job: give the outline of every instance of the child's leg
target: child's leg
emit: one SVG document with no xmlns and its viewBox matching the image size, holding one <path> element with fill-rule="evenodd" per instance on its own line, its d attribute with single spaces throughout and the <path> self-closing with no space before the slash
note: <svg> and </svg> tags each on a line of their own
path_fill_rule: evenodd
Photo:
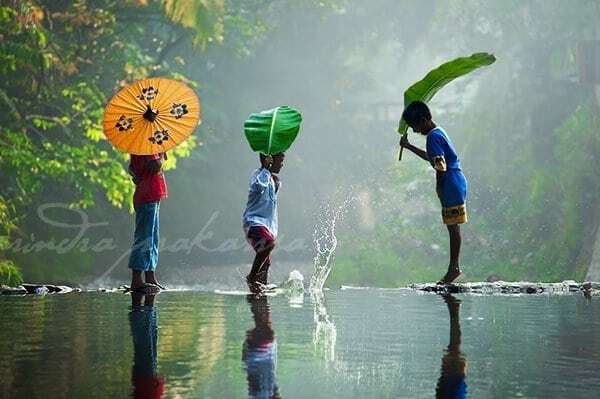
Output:
<svg viewBox="0 0 600 399">
<path fill-rule="evenodd" d="M 450 259 L 449 268 L 458 269 L 459 267 L 459 260 L 461 244 L 460 224 L 456 224 L 454 225 L 447 225 L 449 233 L 450 243 Z"/>
<path fill-rule="evenodd" d="M 265 263 L 268 262 L 269 254 L 264 251 L 260 252 L 257 252 L 253 262 L 251 270 L 246 279 L 248 286 L 251 292 L 257 293 L 261 291 L 260 284 L 266 284 L 266 278 L 267 270 L 264 271 Z"/>
<path fill-rule="evenodd" d="M 131 281 L 130 286 L 131 289 L 135 289 L 136 287 L 140 287 L 144 284 L 144 280 L 142 278 L 142 271 L 138 270 L 132 269 L 132 277 Z"/>
<path fill-rule="evenodd" d="M 270 255 L 271 249 L 257 252 L 253 262 L 251 270 L 248 276 L 259 281 L 263 283 L 265 282 L 259 280 L 266 280 L 266 276 L 268 272 L 268 268 L 270 267 Z"/>
<path fill-rule="evenodd" d="M 460 226 L 458 223 L 453 225 L 447 225 L 448 230 L 449 234 L 450 248 L 450 260 L 447 273 L 445 275 L 438 283 L 444 284 L 448 284 L 452 282 L 461 275 L 461 271 L 459 265 L 459 260 L 461 243 Z"/>
<path fill-rule="evenodd" d="M 461 274 L 459 261 L 461 244 L 460 224 L 467 222 L 466 198 L 467 182 L 461 171 L 450 172 L 444 173 L 444 180 L 441 198 L 442 206 L 442 218 L 447 227 L 449 233 L 450 249 L 450 260 L 447 272 L 441 282 L 446 284 L 452 282 Z"/>
<path fill-rule="evenodd" d="M 266 281 L 266 276 L 268 272 L 268 268 L 270 267 L 271 259 L 270 260 L 271 251 L 274 249 L 275 243 L 274 239 L 269 235 L 263 233 L 258 240 L 255 239 L 253 243 L 253 248 L 255 249 L 256 253 L 255 259 L 254 259 L 250 275 L 256 278 L 260 277 L 264 276 L 265 277 L 260 279 Z"/>
<path fill-rule="evenodd" d="M 151 258 L 149 270 L 145 272 L 145 279 L 146 283 L 154 284 L 162 288 L 158 282 L 155 273 L 156 267 L 158 262 L 159 252 L 159 242 L 160 238 L 159 231 L 159 213 L 160 203 L 156 201 L 155 206 L 152 206 L 152 238 L 150 260 Z"/>
<path fill-rule="evenodd" d="M 265 227 L 251 227 L 248 233 L 248 241 L 256 252 L 250 273 L 247 277 L 247 281 L 251 284 L 258 282 L 265 284 L 267 283 L 268 270 L 270 266 L 270 255 L 275 246 L 275 240 Z"/>
<path fill-rule="evenodd" d="M 128 265 L 132 272 L 131 288 L 134 289 L 143 285 L 144 281 L 142 277 L 142 272 L 148 270 L 151 262 L 150 258 L 151 254 L 152 228 L 152 218 L 149 217 L 146 204 L 136 205 L 135 223 L 134 242 L 132 247 Z"/>
<path fill-rule="evenodd" d="M 269 255 L 263 264 L 257 275 L 257 279 L 261 284 L 266 285 L 268 284 L 268 274 L 271 264 L 271 256 L 269 253 Z"/>
</svg>

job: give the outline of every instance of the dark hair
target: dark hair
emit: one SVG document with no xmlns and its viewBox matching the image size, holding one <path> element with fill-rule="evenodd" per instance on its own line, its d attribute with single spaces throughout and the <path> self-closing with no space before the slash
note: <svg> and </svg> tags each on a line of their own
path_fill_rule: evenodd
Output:
<svg viewBox="0 0 600 399">
<path fill-rule="evenodd" d="M 259 158 L 261 163 L 263 163 L 265 159 L 268 155 L 264 154 L 259 152 Z M 272 155 L 270 156 L 272 157 L 274 157 L 286 154 L 284 152 L 280 152 Z"/>
<path fill-rule="evenodd" d="M 409 125 L 413 125 L 419 122 L 423 117 L 427 120 L 431 120 L 432 116 L 430 111 L 428 107 L 424 102 L 420 101 L 414 101 L 407 106 L 403 112 L 402 117 Z"/>
</svg>

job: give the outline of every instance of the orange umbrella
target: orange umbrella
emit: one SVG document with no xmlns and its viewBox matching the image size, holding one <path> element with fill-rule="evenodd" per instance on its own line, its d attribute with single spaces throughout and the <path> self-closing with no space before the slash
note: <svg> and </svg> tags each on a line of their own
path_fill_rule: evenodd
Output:
<svg viewBox="0 0 600 399">
<path fill-rule="evenodd" d="M 185 140 L 200 123 L 201 108 L 199 100 L 195 93 L 187 85 L 174 80 L 163 78 L 151 78 L 138 81 L 123 89 L 112 98 L 106 108 L 104 115 L 104 132 L 108 140 L 119 150 L 127 153 L 139 155 L 148 155 L 164 152 L 173 148 Z"/>
</svg>

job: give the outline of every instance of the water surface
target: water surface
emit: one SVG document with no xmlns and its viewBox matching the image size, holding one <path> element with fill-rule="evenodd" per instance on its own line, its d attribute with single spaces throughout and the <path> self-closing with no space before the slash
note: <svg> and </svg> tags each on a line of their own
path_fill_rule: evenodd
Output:
<svg viewBox="0 0 600 399">
<path fill-rule="evenodd" d="M 580 295 L 498 296 L 456 295 L 450 298 L 404 290 L 327 290 L 322 298 L 304 297 L 304 302 L 282 295 L 250 301 L 246 296 L 195 292 L 163 292 L 153 302 L 133 309 L 131 296 L 117 293 L 88 293 L 30 297 L 0 298 L 0 398 L 62 397 L 87 398 L 126 398 L 135 394 L 163 393 L 165 398 L 233 398 L 258 397 L 309 398 L 415 398 L 460 397 L 461 392 L 472 398 L 596 398 L 600 392 L 600 301 L 595 297 L 589 300 Z"/>
</svg>

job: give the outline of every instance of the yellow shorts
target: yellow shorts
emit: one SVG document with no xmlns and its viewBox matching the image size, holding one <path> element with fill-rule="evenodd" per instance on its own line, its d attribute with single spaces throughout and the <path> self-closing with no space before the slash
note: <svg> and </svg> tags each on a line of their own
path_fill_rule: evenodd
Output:
<svg viewBox="0 0 600 399">
<path fill-rule="evenodd" d="M 462 224 L 467 223 L 468 219 L 466 207 L 466 204 L 462 204 L 454 207 L 442 208 L 442 217 L 444 225 L 449 225 Z"/>
</svg>

